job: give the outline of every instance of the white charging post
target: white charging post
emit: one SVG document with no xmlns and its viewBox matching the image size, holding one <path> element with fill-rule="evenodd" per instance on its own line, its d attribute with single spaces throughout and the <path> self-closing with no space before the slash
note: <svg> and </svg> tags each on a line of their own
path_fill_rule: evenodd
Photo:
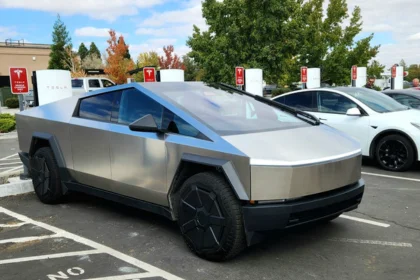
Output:
<svg viewBox="0 0 420 280">
<path fill-rule="evenodd" d="M 402 66 L 398 66 L 394 65 L 391 69 L 391 89 L 403 89 L 404 73 L 404 69 Z"/>
<path fill-rule="evenodd" d="M 34 90 L 34 96 L 35 106 L 39 106 L 53 102 L 73 96 L 72 91 L 71 76 L 70 71 L 64 70 L 39 70 L 33 72 L 34 78 L 33 84 Z"/>
<path fill-rule="evenodd" d="M 255 95 L 262 96 L 263 96 L 263 73 L 262 69 L 246 69 L 245 72 L 245 91 L 246 91 Z"/>
<path fill-rule="evenodd" d="M 306 88 L 308 89 L 319 88 L 321 85 L 321 72 L 320 68 L 308 68 L 307 71 L 307 77 Z"/>
<path fill-rule="evenodd" d="M 365 67 L 357 67 L 355 64 L 351 69 L 351 73 L 352 87 L 362 87 L 366 84 L 367 78 L 367 68 Z"/>
<path fill-rule="evenodd" d="M 185 80 L 184 70 L 180 69 L 163 69 L 159 71 L 160 75 L 160 82 L 184 82 Z"/>
</svg>

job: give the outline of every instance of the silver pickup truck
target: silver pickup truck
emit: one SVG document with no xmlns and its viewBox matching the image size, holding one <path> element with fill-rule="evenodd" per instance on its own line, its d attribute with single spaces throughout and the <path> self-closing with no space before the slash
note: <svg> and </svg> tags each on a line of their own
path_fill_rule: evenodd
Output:
<svg viewBox="0 0 420 280">
<path fill-rule="evenodd" d="M 73 78 L 72 81 L 72 87 L 73 95 L 76 95 L 81 93 L 90 92 L 98 89 L 110 87 L 115 85 L 115 83 L 110 80 L 106 78 L 96 77 L 84 77 L 82 78 Z"/>
</svg>

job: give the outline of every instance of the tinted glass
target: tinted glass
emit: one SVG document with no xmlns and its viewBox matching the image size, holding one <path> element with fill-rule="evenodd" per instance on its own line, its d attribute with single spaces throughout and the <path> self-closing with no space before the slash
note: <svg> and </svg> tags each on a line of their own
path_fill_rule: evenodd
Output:
<svg viewBox="0 0 420 280">
<path fill-rule="evenodd" d="M 214 85 L 206 85 L 202 83 L 174 83 L 166 84 L 162 83 L 159 85 L 151 85 L 154 91 L 173 101 L 177 106 L 186 111 L 221 135 L 241 134 L 264 131 L 284 129 L 305 126 L 311 125 L 284 111 L 256 100 L 253 98 L 229 89 Z"/>
<path fill-rule="evenodd" d="M 304 111 L 316 111 L 316 106 L 314 96 L 314 92 L 299 92 L 294 94 L 286 95 L 285 98 L 285 105 Z"/>
<path fill-rule="evenodd" d="M 110 121 L 112 108 L 113 103 L 115 96 L 119 94 L 119 92 L 112 92 L 114 93 L 109 93 L 86 98 L 81 100 L 79 110 L 79 117 L 89 119 L 101 121 Z"/>
<path fill-rule="evenodd" d="M 124 90 L 121 98 L 118 119 L 118 123 L 125 124 L 129 124 L 149 114 L 153 116 L 159 128 L 161 127 L 162 119 L 163 107 L 158 103 L 152 99 L 135 89 L 131 89 L 127 90 Z"/>
<path fill-rule="evenodd" d="M 193 137 L 200 137 L 201 139 L 201 133 L 195 128 L 187 122 L 172 112 L 166 109 L 164 109 L 164 117 L 162 125 L 162 128 L 167 130 L 171 133 L 179 134 L 181 135 Z"/>
<path fill-rule="evenodd" d="M 89 87 L 94 88 L 100 88 L 100 84 L 99 80 L 95 79 L 93 80 L 89 80 Z"/>
<path fill-rule="evenodd" d="M 337 90 L 344 92 L 359 100 L 371 109 L 377 112 L 382 113 L 392 112 L 405 110 L 409 109 L 407 107 L 399 103 L 390 97 L 378 91 L 372 90 L 365 88 L 360 88 L 345 87 L 341 88 L 337 88 Z"/>
<path fill-rule="evenodd" d="M 83 87 L 83 80 L 72 80 L 72 88 L 79 88 Z"/>
<path fill-rule="evenodd" d="M 109 87 L 115 85 L 113 83 L 108 80 L 106 80 L 102 79 L 101 82 L 102 80 L 103 87 Z"/>
<path fill-rule="evenodd" d="M 330 92 L 320 91 L 318 93 L 318 111 L 323 113 L 327 113 L 346 114 L 348 109 L 353 108 L 357 108 L 357 104 L 352 101 L 349 99 L 339 94 Z"/>
<path fill-rule="evenodd" d="M 392 97 L 397 101 L 402 104 L 412 108 L 420 108 L 420 100 L 414 97 L 406 95 L 398 94 L 394 94 Z"/>
</svg>

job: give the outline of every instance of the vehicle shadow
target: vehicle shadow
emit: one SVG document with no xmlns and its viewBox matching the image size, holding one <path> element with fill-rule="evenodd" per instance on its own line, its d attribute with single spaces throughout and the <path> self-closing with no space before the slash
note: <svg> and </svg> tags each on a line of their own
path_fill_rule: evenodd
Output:
<svg viewBox="0 0 420 280">
<path fill-rule="evenodd" d="M 378 163 L 374 159 L 367 157 L 363 157 L 362 160 L 362 165 L 363 167 L 367 167 L 374 168 L 381 171 L 387 172 L 389 171 L 382 170 Z M 420 162 L 418 161 L 419 162 L 415 162 L 412 168 L 407 171 L 420 171 Z M 395 174 L 394 171 L 393 174 Z"/>
</svg>

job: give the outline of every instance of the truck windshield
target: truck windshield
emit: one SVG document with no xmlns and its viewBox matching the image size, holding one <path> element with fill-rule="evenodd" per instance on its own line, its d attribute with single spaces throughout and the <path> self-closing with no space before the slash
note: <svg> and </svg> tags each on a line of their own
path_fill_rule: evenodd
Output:
<svg viewBox="0 0 420 280">
<path fill-rule="evenodd" d="M 162 94 L 173 102 L 182 109 L 188 112 L 193 116 L 200 120 L 220 135 L 228 135 L 252 133 L 268 131 L 288 129 L 300 127 L 309 127 L 311 125 L 299 119 L 293 115 L 277 108 L 256 100 L 243 94 L 213 85 L 207 85 L 200 83 L 159 83 L 159 85 L 142 85 L 146 87 L 154 87 L 156 92 Z"/>
<path fill-rule="evenodd" d="M 72 81 L 72 88 L 82 88 L 83 86 L 83 80 L 79 79 L 75 79 L 73 80 Z"/>
</svg>

